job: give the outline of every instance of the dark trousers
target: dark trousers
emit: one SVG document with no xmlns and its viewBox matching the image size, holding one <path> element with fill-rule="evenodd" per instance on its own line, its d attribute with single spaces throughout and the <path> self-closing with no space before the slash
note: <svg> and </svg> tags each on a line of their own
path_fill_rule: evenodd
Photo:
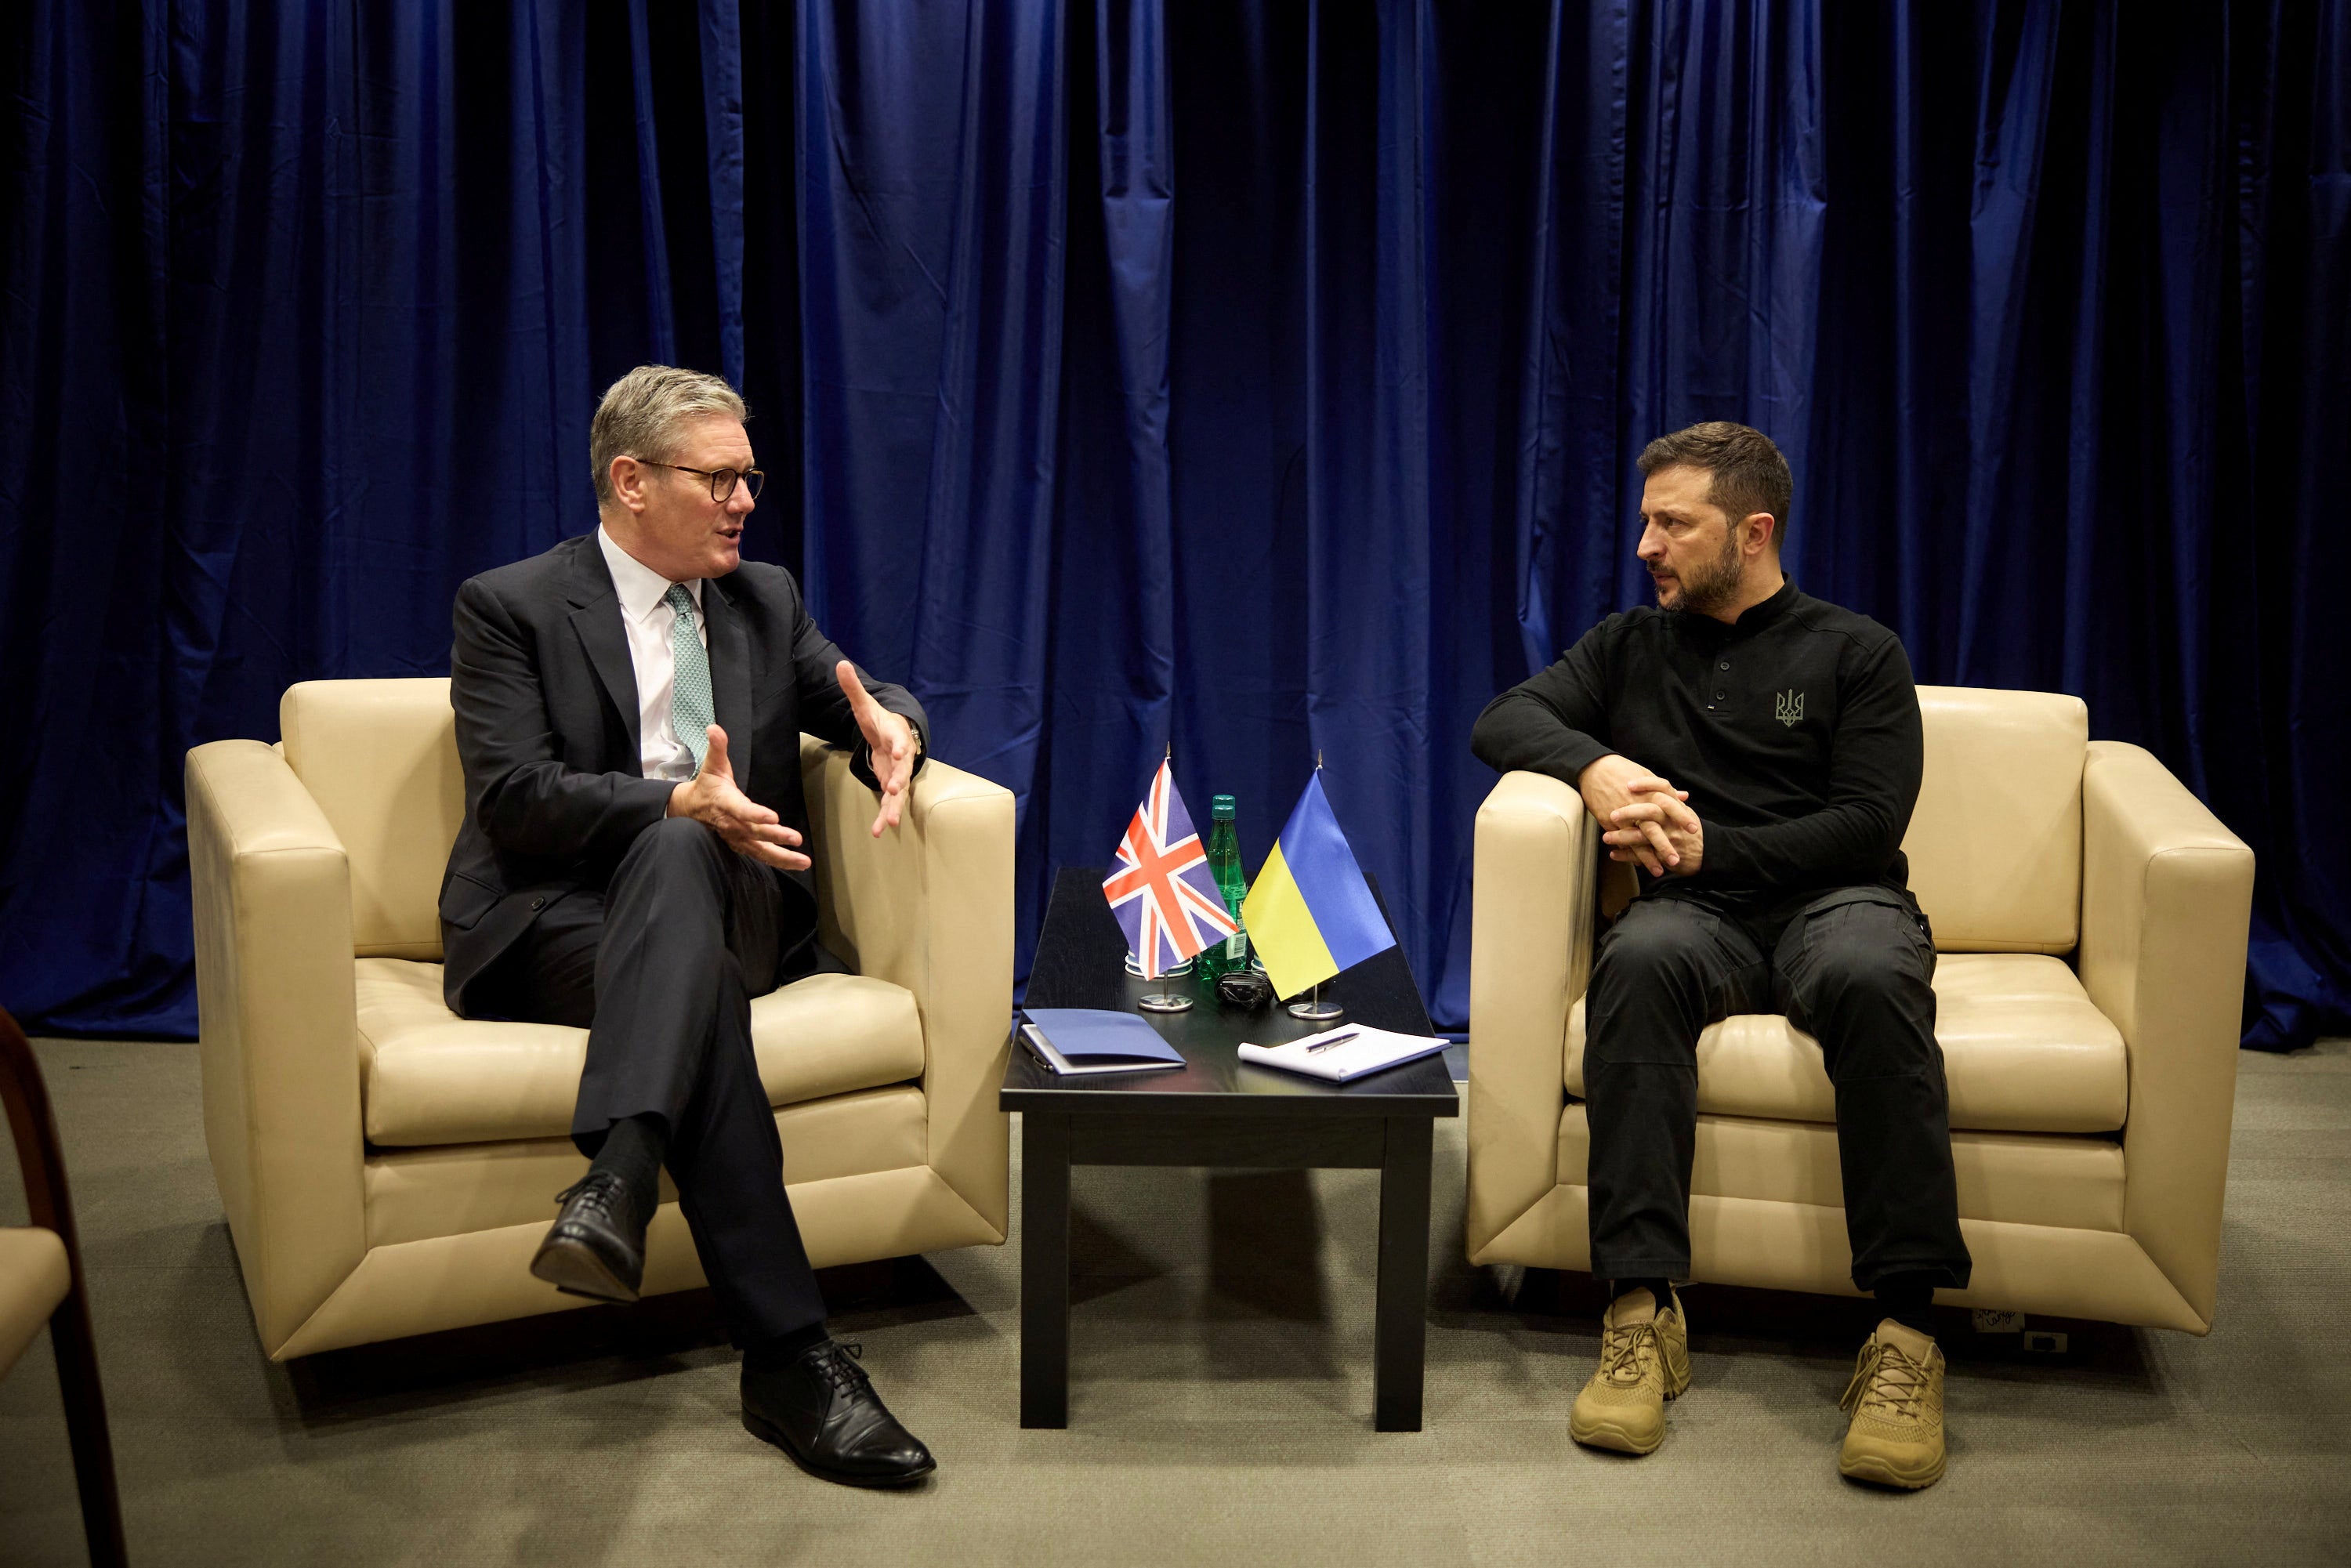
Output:
<svg viewBox="0 0 2351 1568">
<path fill-rule="evenodd" d="M 604 892 L 579 891 L 554 901 L 496 968 L 496 1009 L 517 1019 L 590 1028 L 588 1051 L 572 1125 L 573 1142 L 592 1157 L 616 1120 L 648 1113 L 660 1117 L 668 1134 L 665 1160 L 702 1262 L 739 1346 L 807 1329 L 826 1313 L 783 1184 L 781 1143 L 756 1065 L 750 1032 L 750 1000 L 789 977 L 782 967 L 817 953 L 808 918 L 774 873 L 737 854 L 701 823 L 673 818 L 644 831 L 632 844 Z"/>
<path fill-rule="evenodd" d="M 1906 895 L 1880 887 L 1850 887 L 1778 905 L 1717 895 L 1654 893 L 1636 899 L 1599 943 L 1589 989 L 1584 1072 L 1590 1134 L 1590 1229 L 1593 1274 L 1610 1280 L 1686 1278 L 1691 1266 L 1687 1218 L 1698 1109 L 1696 1041 L 1705 1027 L 1733 1013 L 1780 1012 L 1818 1039 L 1834 1090 L 1840 1164 L 1855 1286 L 1865 1291 L 1888 1275 L 1923 1273 L 1948 1286 L 1965 1286 L 1971 1266 L 1959 1227 L 1943 1058 L 1935 1038 L 1934 953 L 1926 921 Z"/>
</svg>

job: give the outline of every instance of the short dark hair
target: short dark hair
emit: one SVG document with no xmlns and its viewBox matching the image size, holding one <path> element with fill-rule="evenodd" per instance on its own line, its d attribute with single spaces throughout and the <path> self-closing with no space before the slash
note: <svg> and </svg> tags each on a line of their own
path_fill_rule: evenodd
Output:
<svg viewBox="0 0 2351 1568">
<path fill-rule="evenodd" d="M 1697 423 L 1650 442 L 1637 457 L 1638 467 L 1645 477 L 1662 469 L 1681 466 L 1708 470 L 1712 476 L 1707 501 L 1721 508 L 1733 522 L 1757 512 L 1770 513 L 1776 520 L 1772 541 L 1775 551 L 1786 536 L 1792 493 L 1792 476 L 1783 455 L 1770 438 L 1753 428 L 1729 422 L 1712 421 Z"/>
</svg>

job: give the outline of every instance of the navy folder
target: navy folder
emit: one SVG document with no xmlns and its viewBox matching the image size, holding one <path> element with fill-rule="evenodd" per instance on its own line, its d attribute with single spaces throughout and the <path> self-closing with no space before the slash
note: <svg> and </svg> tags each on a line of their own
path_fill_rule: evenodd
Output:
<svg viewBox="0 0 2351 1568">
<path fill-rule="evenodd" d="M 1080 1074 L 1184 1066 L 1184 1058 L 1146 1021 L 1135 1014 L 1106 1009 L 1025 1009 L 1026 1024 L 1020 1031 L 1034 1053 L 1058 1074 Z"/>
</svg>

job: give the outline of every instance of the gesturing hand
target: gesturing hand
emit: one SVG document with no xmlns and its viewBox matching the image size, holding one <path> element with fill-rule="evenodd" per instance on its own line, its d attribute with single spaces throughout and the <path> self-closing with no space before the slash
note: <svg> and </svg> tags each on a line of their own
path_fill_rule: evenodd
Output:
<svg viewBox="0 0 2351 1568">
<path fill-rule="evenodd" d="M 870 752 L 883 802 L 871 831 L 876 839 L 888 828 L 895 828 L 901 822 L 903 803 L 919 749 L 909 720 L 883 707 L 864 688 L 852 662 L 842 659 L 836 667 L 837 678 Z"/>
<path fill-rule="evenodd" d="M 1635 803 L 1652 804 L 1667 799 L 1678 806 L 1688 795 L 1625 757 L 1611 753 L 1585 767 L 1578 777 L 1578 789 L 1589 812 L 1607 831 L 1603 839 L 1612 845 L 1612 860 L 1635 862 L 1658 877 L 1678 863 L 1680 856 L 1662 824 L 1653 819 L 1638 819 L 1630 841 L 1620 841 L 1614 831 L 1619 828 L 1616 813 Z M 1693 828 L 1698 819 L 1681 807 Z"/>
<path fill-rule="evenodd" d="M 706 728 L 707 749 L 702 768 L 694 779 L 680 783 L 672 790 L 667 815 L 691 818 L 710 827 L 732 848 L 756 862 L 784 870 L 806 869 L 811 863 L 808 856 L 796 851 L 802 839 L 795 830 L 781 824 L 778 813 L 750 800 L 735 783 L 727 756 L 726 731 L 715 723 Z"/>
<path fill-rule="evenodd" d="M 1685 802 L 1687 793 L 1672 789 L 1658 780 L 1635 783 L 1635 800 L 1612 812 L 1614 827 L 1603 835 L 1613 860 L 1625 861 L 1639 858 L 1657 874 L 1654 862 L 1661 859 L 1670 873 L 1687 877 L 1697 873 L 1703 862 L 1703 829 L 1701 820 Z"/>
</svg>

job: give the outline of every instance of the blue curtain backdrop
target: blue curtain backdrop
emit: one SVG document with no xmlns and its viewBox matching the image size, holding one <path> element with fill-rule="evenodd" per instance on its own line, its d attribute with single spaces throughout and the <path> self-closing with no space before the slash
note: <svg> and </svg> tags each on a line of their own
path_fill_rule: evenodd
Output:
<svg viewBox="0 0 2351 1568">
<path fill-rule="evenodd" d="M 1470 823 L 1490 779 L 1466 748 L 1477 708 L 1646 587 L 1632 556 L 1638 447 L 1697 418 L 1739 418 L 1775 435 L 1798 476 L 1787 549 L 1799 580 L 1897 628 L 1923 680 L 2064 689 L 2088 699 L 2095 733 L 2150 745 L 2261 854 L 2247 1040 L 2278 1046 L 2351 1025 L 2351 846 L 2337 800 L 2351 745 L 2328 627 L 2351 555 L 2332 476 L 2351 446 L 2351 5 L 2320 4 L 1458 4 L 1275 0 L 701 0 L 496 5 L 32 0 L 0 37 L 0 1000 L 40 1029 L 186 1035 L 194 1028 L 180 763 L 204 739 L 275 736 L 277 695 L 305 677 L 443 674 L 456 582 L 592 526 L 584 428 L 601 386 L 643 359 L 699 365 L 743 385 L 769 484 L 749 553 L 798 567 L 827 630 L 930 706 L 941 754 L 1019 793 L 1022 963 L 1054 868 L 1102 862 L 1164 747 L 1190 798 L 1236 792 L 1254 864 L 1314 762 L 1444 1025 L 1466 1020 Z"/>
</svg>

